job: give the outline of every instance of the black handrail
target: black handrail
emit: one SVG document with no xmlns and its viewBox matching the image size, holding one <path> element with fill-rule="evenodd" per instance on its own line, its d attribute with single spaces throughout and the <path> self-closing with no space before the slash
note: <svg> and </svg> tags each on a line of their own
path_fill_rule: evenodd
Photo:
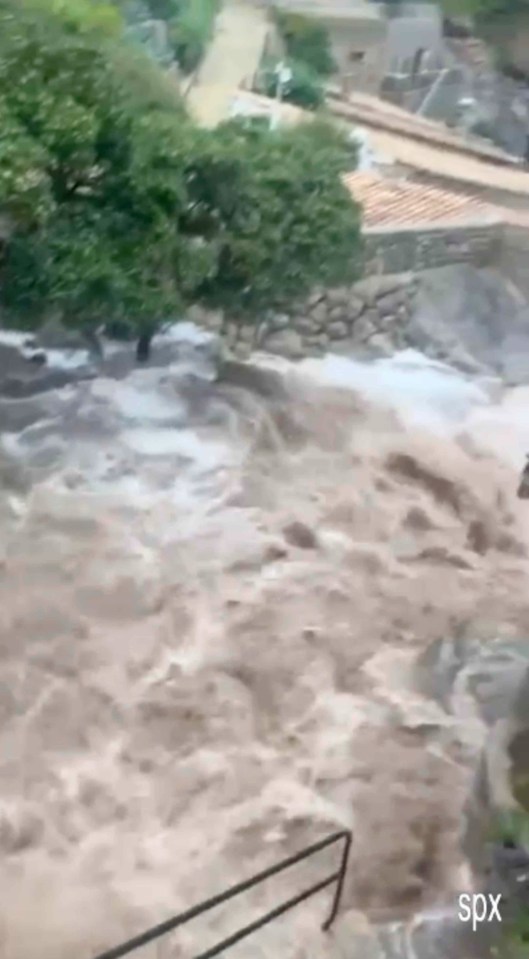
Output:
<svg viewBox="0 0 529 959">
<path fill-rule="evenodd" d="M 250 879 L 240 883 L 194 907 L 99 955 L 94 959 L 118 959 L 168 933 L 201 914 L 246 891 L 276 874 L 343 839 L 344 846 L 339 870 L 331 875 L 225 939 L 214 947 L 193 958 L 196 959 L 210 959 L 270 922 L 301 902 L 335 882 L 336 888 L 330 915 L 321 928 L 326 932 L 335 920 L 339 908 L 347 866 L 352 837 L 351 830 L 342 830 L 308 847 L 304 850 L 261 872 Z"/>
</svg>

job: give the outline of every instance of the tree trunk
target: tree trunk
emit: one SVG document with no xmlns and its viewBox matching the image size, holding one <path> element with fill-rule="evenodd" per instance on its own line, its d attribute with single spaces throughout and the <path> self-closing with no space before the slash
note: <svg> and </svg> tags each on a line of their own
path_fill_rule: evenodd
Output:
<svg viewBox="0 0 529 959">
<path fill-rule="evenodd" d="M 136 359 L 138 363 L 146 362 L 150 359 L 151 344 L 153 336 L 151 332 L 141 333 L 138 339 L 136 349 Z"/>
</svg>

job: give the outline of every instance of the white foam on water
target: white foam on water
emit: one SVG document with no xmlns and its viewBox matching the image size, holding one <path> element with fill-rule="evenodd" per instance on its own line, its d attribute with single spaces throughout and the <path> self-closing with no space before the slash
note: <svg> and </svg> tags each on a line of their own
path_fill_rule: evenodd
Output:
<svg viewBox="0 0 529 959">
<path fill-rule="evenodd" d="M 477 442 L 489 450 L 502 461 L 518 470 L 524 465 L 525 457 L 529 450 L 529 387 L 520 387 L 508 390 L 499 402 L 482 409 L 473 409 L 467 424 L 468 431 Z"/>
<path fill-rule="evenodd" d="M 211 469 L 223 461 L 226 454 L 226 448 L 220 444 L 207 443 L 199 439 L 196 433 L 190 430 L 150 429 L 127 430 L 121 434 L 122 442 L 136 452 L 146 456 L 163 456 L 174 455 L 183 457 L 195 465 L 197 469 L 206 471 Z"/>
<path fill-rule="evenodd" d="M 175 392 L 171 397 L 163 395 L 153 382 L 153 373 L 149 370 L 146 374 L 135 373 L 126 381 L 117 381 L 106 379 L 94 383 L 92 387 L 93 396 L 108 400 L 126 420 L 133 420 L 145 425 L 150 424 L 155 425 L 177 420 L 178 416 L 183 414 L 185 408 Z"/>
<path fill-rule="evenodd" d="M 321 383 L 357 391 L 367 400 L 388 405 L 404 418 L 411 425 L 427 427 L 435 431 L 452 432 L 460 427 L 462 421 L 476 408 L 489 407 L 495 384 L 477 382 L 448 366 L 430 359 L 417 351 L 407 350 L 390 357 L 368 362 L 328 355 L 323 360 L 306 360 L 299 366 Z"/>
</svg>

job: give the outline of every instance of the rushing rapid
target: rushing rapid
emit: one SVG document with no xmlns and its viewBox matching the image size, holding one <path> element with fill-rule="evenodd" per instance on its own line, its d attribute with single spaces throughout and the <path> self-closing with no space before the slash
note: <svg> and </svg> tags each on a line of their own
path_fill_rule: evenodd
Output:
<svg viewBox="0 0 529 959">
<path fill-rule="evenodd" d="M 2 434 L 0 520 L 0 718 L 0 938 L 2 959 L 85 959 L 343 826 L 354 828 L 353 867 L 343 906 L 396 913 L 428 905 L 460 880 L 457 835 L 465 792 L 482 733 L 477 722 L 461 727 L 413 690 L 409 671 L 417 652 L 437 638 L 470 631 L 481 638 L 528 634 L 527 506 L 516 499 L 517 478 L 529 445 L 529 391 L 504 391 L 497 382 L 472 380 L 412 353 L 368 365 L 336 358 L 293 365 L 262 356 L 242 377 L 192 379 L 192 365 L 140 370 L 122 379 L 99 377 L 9 405 L 10 425 Z M 162 957 L 198 952 L 325 870 L 321 862 L 310 864 L 228 908 L 214 913 L 142 955 Z M 302 907 L 233 952 L 242 958 L 276 954 L 288 959 L 323 956 L 316 906 Z"/>
</svg>

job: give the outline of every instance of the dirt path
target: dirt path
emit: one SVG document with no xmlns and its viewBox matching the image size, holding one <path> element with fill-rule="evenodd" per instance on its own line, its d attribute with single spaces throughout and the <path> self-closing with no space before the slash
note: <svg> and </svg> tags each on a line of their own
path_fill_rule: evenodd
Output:
<svg viewBox="0 0 529 959">
<path fill-rule="evenodd" d="M 240 85 L 248 78 L 253 76 L 259 64 L 269 26 L 265 9 L 244 0 L 227 0 L 217 18 L 215 35 L 203 63 L 196 83 L 189 93 L 188 100 L 189 109 L 201 126 L 212 127 L 229 117 L 231 101 Z"/>
</svg>

